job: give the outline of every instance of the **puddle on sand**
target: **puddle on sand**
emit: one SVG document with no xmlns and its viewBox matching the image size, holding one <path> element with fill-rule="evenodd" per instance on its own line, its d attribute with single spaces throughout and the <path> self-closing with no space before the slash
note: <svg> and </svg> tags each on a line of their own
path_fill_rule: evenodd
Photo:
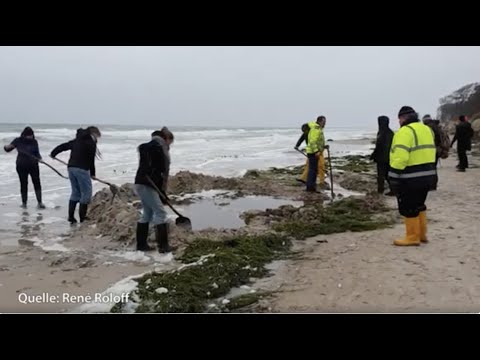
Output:
<svg viewBox="0 0 480 360">
<path fill-rule="evenodd" d="M 236 199 L 228 199 L 224 198 L 216 199 L 203 199 L 189 205 L 184 206 L 178 209 L 182 215 L 190 218 L 192 222 L 193 230 L 202 230 L 210 227 L 215 228 L 238 228 L 245 226 L 245 222 L 240 218 L 240 214 L 245 211 L 252 210 L 264 210 L 268 208 L 277 208 L 283 205 L 292 205 L 298 207 L 303 205 L 303 202 L 284 199 L 280 199 L 267 196 L 248 196 Z"/>
</svg>

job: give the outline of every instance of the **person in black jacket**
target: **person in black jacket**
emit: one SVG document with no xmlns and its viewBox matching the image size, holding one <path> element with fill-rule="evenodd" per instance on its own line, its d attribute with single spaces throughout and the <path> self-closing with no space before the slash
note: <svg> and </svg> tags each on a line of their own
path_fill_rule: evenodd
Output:
<svg viewBox="0 0 480 360">
<path fill-rule="evenodd" d="M 391 144 L 393 139 L 394 133 L 389 127 L 389 118 L 386 116 L 379 116 L 378 119 L 379 130 L 378 130 L 375 148 L 373 152 L 370 157 L 373 161 L 377 163 L 377 189 L 378 193 L 383 194 L 384 190 L 384 184 L 386 179 L 388 183 L 388 177 L 390 152 Z M 395 195 L 391 190 L 384 195 L 391 196 Z"/>
<path fill-rule="evenodd" d="M 466 119 L 464 115 L 461 115 L 458 120 L 456 127 L 456 131 L 453 139 L 451 144 L 451 148 L 457 140 L 457 151 L 459 162 L 457 166 L 457 171 L 461 172 L 465 172 L 468 167 L 468 159 L 466 151 L 471 150 L 471 140 L 474 133 L 471 125 Z"/>
<path fill-rule="evenodd" d="M 439 122 L 431 118 L 432 117 L 428 114 L 422 117 L 422 119 L 423 123 L 431 128 L 434 134 L 434 138 L 436 149 L 436 163 L 435 161 L 436 166 L 438 165 L 438 161 L 442 152 L 442 137 L 441 130 L 439 126 Z"/>
<path fill-rule="evenodd" d="M 160 130 L 154 131 L 150 142 L 142 144 L 138 147 L 139 155 L 139 166 L 136 174 L 134 187 L 135 191 L 140 198 L 143 208 L 143 212 L 141 217 L 137 223 L 136 236 L 136 249 L 140 251 L 147 251 L 154 250 L 147 243 L 150 221 L 155 227 L 155 234 L 159 253 L 166 253 L 171 251 L 168 240 L 168 236 L 167 213 L 163 207 L 164 198 L 159 195 L 156 188 L 166 194 L 167 188 L 170 164 L 170 160 L 169 149 L 174 139 L 173 134 L 165 127 Z"/>
<path fill-rule="evenodd" d="M 96 180 L 95 159 L 98 153 L 97 146 L 97 142 L 101 135 L 100 131 L 97 127 L 91 126 L 85 129 L 78 129 L 75 139 L 57 146 L 50 155 L 53 159 L 61 152 L 71 150 L 70 157 L 68 164 L 68 172 L 72 191 L 69 202 L 68 221 L 73 224 L 78 222 L 74 216 L 77 203 L 80 203 L 79 211 L 80 223 L 88 219 L 86 216 L 89 204 L 92 197 L 92 184 L 91 179 Z"/>
<path fill-rule="evenodd" d="M 20 181 L 22 204 L 22 208 L 27 208 L 28 192 L 28 176 L 30 175 L 34 187 L 39 209 L 44 209 L 45 207 L 42 201 L 42 195 L 40 177 L 39 166 L 38 161 L 42 159 L 39 150 L 38 142 L 35 138 L 32 128 L 26 127 L 22 132 L 20 137 L 15 139 L 8 145 L 3 146 L 5 151 L 9 152 L 16 148 L 18 152 L 16 163 L 16 168 Z"/>
<path fill-rule="evenodd" d="M 298 140 L 294 148 L 295 150 L 299 150 L 300 145 L 304 142 L 308 143 L 308 137 L 309 127 L 307 123 L 306 123 L 301 126 L 301 128 L 302 134 Z M 296 181 L 306 184 L 307 177 L 308 173 L 308 160 L 307 158 L 306 163 L 306 164 L 302 173 L 301 177 L 296 179 Z"/>
</svg>

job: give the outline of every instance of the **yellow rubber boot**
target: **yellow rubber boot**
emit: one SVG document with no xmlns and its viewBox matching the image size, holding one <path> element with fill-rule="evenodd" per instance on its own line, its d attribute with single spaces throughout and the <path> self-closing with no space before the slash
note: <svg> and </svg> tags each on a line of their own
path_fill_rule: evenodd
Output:
<svg viewBox="0 0 480 360">
<path fill-rule="evenodd" d="M 420 229 L 420 241 L 426 243 L 428 242 L 427 235 L 426 237 L 427 231 L 427 222 L 426 211 L 423 211 L 419 213 Z"/>
<path fill-rule="evenodd" d="M 399 239 L 394 241 L 394 245 L 401 246 L 416 246 L 420 245 L 420 223 L 419 216 L 413 218 L 404 218 L 405 225 L 406 229 L 406 237 L 403 239 Z"/>
<path fill-rule="evenodd" d="M 319 183 L 322 186 L 324 184 L 325 178 L 325 162 L 323 154 L 318 157 L 318 175 L 317 175 Z"/>
<path fill-rule="evenodd" d="M 306 183 L 308 175 L 309 166 L 309 162 L 307 158 L 306 164 L 304 168 L 303 172 L 300 178 L 300 180 L 301 180 Z"/>
</svg>

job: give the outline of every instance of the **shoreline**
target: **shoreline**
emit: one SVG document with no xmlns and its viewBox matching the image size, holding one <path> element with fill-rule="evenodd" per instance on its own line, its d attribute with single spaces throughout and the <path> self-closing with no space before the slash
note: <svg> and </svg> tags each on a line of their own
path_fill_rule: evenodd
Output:
<svg viewBox="0 0 480 360">
<path fill-rule="evenodd" d="M 180 248 L 172 257 L 135 252 L 127 241 L 107 239 L 98 235 L 102 230 L 98 223 L 83 227 L 83 234 L 77 234 L 61 242 L 70 252 L 45 251 L 36 246 L 21 246 L 18 251 L 1 253 L 0 281 L 2 312 L 104 312 L 165 311 L 172 302 L 180 304 L 176 311 L 235 312 L 341 312 L 478 312 L 477 301 L 480 289 L 476 284 L 480 267 L 479 254 L 474 245 L 479 229 L 473 217 L 465 216 L 474 212 L 480 196 L 476 191 L 477 155 L 472 156 L 470 170 L 466 173 L 454 172 L 454 154 L 439 166 L 440 181 L 438 190 L 430 193 L 427 199 L 430 243 L 414 248 L 399 248 L 392 245 L 393 240 L 405 232 L 396 208 L 395 198 L 376 196 L 372 193 L 344 198 L 324 208 L 327 212 L 314 205 L 319 199 L 303 198 L 304 205 L 299 207 L 286 205 L 271 209 L 248 211 L 241 214 L 247 225 L 239 229 L 204 229 L 191 234 L 178 233 L 172 228 L 172 239 Z M 199 248 L 198 238 L 206 238 L 216 244 L 232 241 L 260 241 L 265 234 L 273 236 L 272 241 L 286 235 L 292 243 L 288 248 L 262 248 L 262 260 L 253 266 L 241 262 L 236 265 L 237 253 L 211 251 L 208 243 Z M 34 304 L 18 306 L 18 292 L 33 294 L 115 294 L 120 296 L 126 292 L 134 299 L 121 308 L 112 304 Z M 375 189 L 375 183 L 361 158 L 345 162 L 345 158 L 336 160 L 335 183 L 347 181 L 354 187 Z M 224 285 L 207 289 L 204 295 L 191 297 L 187 278 L 194 274 L 201 282 L 213 266 L 223 266 L 222 256 L 235 260 Z M 299 167 L 256 171 L 254 190 L 264 191 L 257 183 L 270 183 L 273 177 L 295 196 L 304 188 L 291 182 Z M 203 186 L 208 180 L 223 186 L 222 179 L 194 175 L 195 184 Z M 171 288 L 182 284 L 184 302 L 176 300 Z M 242 183 L 242 193 L 231 192 L 226 196 L 244 196 L 253 189 Z M 179 272 L 187 282 L 172 283 L 170 276 Z M 463 206 L 459 211 L 452 213 L 451 206 Z M 152 295 L 158 305 L 145 300 Z M 179 180 L 178 194 L 184 189 Z M 106 190 L 104 201 L 110 200 Z M 250 251 L 241 244 L 242 251 Z M 243 273 L 239 279 L 234 273 Z M 452 186 L 462 182 L 462 187 Z"/>
<path fill-rule="evenodd" d="M 160 256 L 138 253 L 130 250 L 132 246 L 106 239 L 97 232 L 98 222 L 92 224 L 82 224 L 67 237 L 59 240 L 57 246 L 68 251 L 56 251 L 55 246 L 45 249 L 34 244 L 15 246 L 0 253 L 0 258 L 5 264 L 0 272 L 1 296 L 0 302 L 2 306 L 0 312 L 72 311 L 75 307 L 70 304 L 43 304 L 18 306 L 18 292 L 37 294 L 42 293 L 68 292 L 74 295 L 81 295 L 85 292 L 102 292 L 114 283 L 126 277 L 149 271 L 156 267 L 160 269 L 178 266 L 176 261 L 164 264 Z M 246 177 L 236 178 L 225 178 L 189 173 L 179 176 L 176 184 L 172 184 L 176 189 L 175 193 L 179 194 L 183 192 L 182 184 L 187 183 L 191 186 L 192 182 L 202 187 L 205 182 L 211 181 L 211 187 L 236 187 L 240 188 L 235 192 L 234 198 L 244 198 L 250 195 L 254 196 L 271 192 L 272 198 L 277 195 L 292 201 L 305 198 L 299 187 L 291 178 L 301 165 L 287 168 L 255 171 L 262 177 L 269 174 L 270 178 L 251 179 L 245 183 L 240 182 Z M 239 233 L 254 233 L 259 230 L 247 228 L 246 225 L 239 229 L 205 229 L 195 233 L 193 237 L 213 234 L 216 237 Z M 271 190 L 270 181 L 273 177 L 283 184 Z M 96 192 L 95 197 L 109 196 L 107 189 Z M 288 184 L 289 192 L 285 194 L 282 187 Z M 203 200 L 196 199 L 196 203 Z M 130 240 L 135 240 L 131 235 Z M 128 189 L 128 185 L 122 187 Z"/>
<path fill-rule="evenodd" d="M 236 283 L 214 299 L 205 299 L 205 312 L 334 313 L 357 312 L 363 313 L 380 312 L 458 312 L 463 313 L 478 312 L 478 304 L 475 300 L 480 294 L 480 288 L 476 285 L 480 268 L 479 253 L 475 245 L 479 229 L 474 217 L 468 216 L 474 212 L 480 196 L 475 190 L 478 186 L 475 175 L 480 173 L 477 163 L 477 155 L 473 155 L 471 169 L 466 173 L 457 173 L 454 169 L 455 155 L 444 161 L 439 168 L 440 181 L 438 190 L 430 194 L 427 201 L 430 243 L 414 248 L 399 248 L 392 245 L 393 239 L 403 234 L 404 228 L 396 209 L 395 199 L 385 198 L 386 209 L 392 216 L 392 225 L 375 230 L 323 233 L 325 229 L 313 228 L 321 234 L 304 233 L 305 240 L 294 240 L 288 252 L 282 252 L 269 259 L 259 277 L 244 278 L 245 284 Z M 180 262 L 181 252 L 172 259 L 151 254 L 134 257 L 135 251 L 119 251 L 119 244 L 111 241 L 99 243 L 95 237 L 87 236 L 65 240 L 63 246 L 84 246 L 66 258 L 55 252 L 46 253 L 38 247 L 22 247 L 21 251 L 0 254 L 2 261 L 13 255 L 9 262 L 16 265 L 11 269 L 0 268 L 2 312 L 97 312 L 120 311 L 111 304 L 42 304 L 18 306 L 17 292 L 83 295 L 87 293 L 119 294 L 131 293 L 138 289 L 137 280 L 145 282 L 170 281 L 157 275 L 189 268 Z M 254 237 L 264 232 L 263 220 L 278 216 L 277 209 L 257 212 L 258 218 L 248 225 L 249 231 L 217 231 L 217 240 L 247 235 Z M 154 296 L 167 298 L 171 293 L 166 286 L 159 286 Z M 139 304 L 129 302 L 123 311 L 134 312 Z M 384 222 L 385 210 L 373 216 L 373 220 Z M 362 174 L 343 170 L 350 175 L 368 177 L 368 173 Z M 200 266 L 207 266 L 211 259 L 208 255 Z M 106 255 L 104 245 L 110 248 L 107 259 L 100 254 Z M 451 206 L 463 207 L 452 214 Z M 452 185 L 462 183 L 462 187 Z M 198 231 L 203 235 L 209 232 Z"/>
<path fill-rule="evenodd" d="M 150 271 L 156 267 L 160 269 L 168 269 L 179 265 L 175 260 L 168 262 L 160 256 L 140 253 L 130 250 L 133 246 L 106 239 L 98 233 L 98 217 L 96 223 L 83 224 L 69 236 L 43 248 L 34 242 L 25 246 L 17 246 L 0 253 L 0 258 L 5 263 L 0 272 L 1 295 L 0 302 L 2 306 L 0 312 L 72 311 L 76 308 L 70 304 L 56 304 L 26 305 L 18 306 L 18 294 L 22 292 L 30 294 L 64 292 L 68 292 L 74 295 L 81 295 L 87 292 L 102 292 L 114 283 L 126 277 Z M 233 197 L 239 199 L 264 195 L 274 198 L 279 196 L 290 201 L 325 200 L 325 196 L 306 195 L 301 193 L 302 186 L 298 186 L 292 178 L 302 165 L 297 166 L 293 165 L 282 169 L 274 168 L 267 170 L 252 170 L 261 178 L 249 178 L 249 176 L 238 178 L 225 178 L 181 172 L 177 182 L 172 181 L 172 186 L 177 189 L 174 193 L 181 194 L 189 191 L 184 185 L 193 183 L 202 187 L 211 180 L 210 187 L 225 190 L 221 187 L 238 187 Z M 245 225 L 238 229 L 203 229 L 187 237 L 185 242 L 179 242 L 180 246 L 188 244 L 189 239 L 199 236 L 211 235 L 215 238 L 233 234 L 256 233 L 261 230 L 252 226 Z M 96 193 L 95 197 L 109 197 L 108 190 L 104 189 Z M 271 191 L 271 179 L 279 180 L 280 185 Z M 128 186 L 121 187 L 127 189 L 123 192 L 128 192 Z M 203 199 L 195 199 L 196 204 Z M 177 239 L 185 234 L 179 233 Z M 287 194 L 282 190 L 288 188 Z M 93 205 L 92 212 L 96 213 Z M 131 235 L 130 240 L 135 240 Z M 135 212 L 133 218 L 137 218 Z"/>
</svg>

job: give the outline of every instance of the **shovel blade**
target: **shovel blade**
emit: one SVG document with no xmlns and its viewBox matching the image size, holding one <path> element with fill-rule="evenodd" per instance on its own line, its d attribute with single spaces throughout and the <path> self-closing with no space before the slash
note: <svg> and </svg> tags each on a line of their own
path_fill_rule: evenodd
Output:
<svg viewBox="0 0 480 360">
<path fill-rule="evenodd" d="M 182 217 L 180 216 L 178 217 L 177 217 L 175 222 L 177 226 L 178 226 L 186 230 L 192 230 L 192 224 L 190 219 L 186 217 Z"/>
</svg>

